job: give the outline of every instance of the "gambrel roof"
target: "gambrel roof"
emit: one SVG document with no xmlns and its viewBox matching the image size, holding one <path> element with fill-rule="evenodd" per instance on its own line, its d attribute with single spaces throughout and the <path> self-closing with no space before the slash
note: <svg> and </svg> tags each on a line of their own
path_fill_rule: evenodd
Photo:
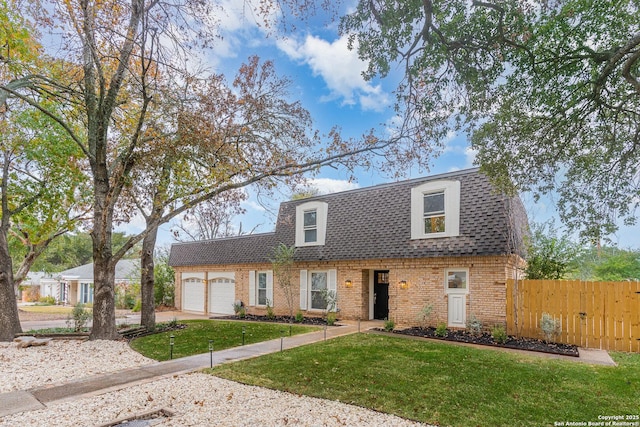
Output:
<svg viewBox="0 0 640 427">
<path fill-rule="evenodd" d="M 322 261 L 417 258 L 452 256 L 501 255 L 514 253 L 523 254 L 523 237 L 528 229 L 526 213 L 519 197 L 509 197 L 497 193 L 487 178 L 475 169 L 454 172 L 325 195 L 301 200 L 283 202 L 280 206 L 275 232 L 269 233 L 177 244 L 172 245 L 169 263 L 174 266 L 242 264 L 268 262 L 273 248 L 281 242 L 289 246 L 295 243 L 296 206 L 311 201 L 327 202 L 326 240 L 324 245 L 297 247 L 295 254 L 296 261 Z M 429 182 L 439 180 L 460 181 L 460 219 L 458 236 L 426 239 L 411 239 L 411 189 Z"/>
</svg>

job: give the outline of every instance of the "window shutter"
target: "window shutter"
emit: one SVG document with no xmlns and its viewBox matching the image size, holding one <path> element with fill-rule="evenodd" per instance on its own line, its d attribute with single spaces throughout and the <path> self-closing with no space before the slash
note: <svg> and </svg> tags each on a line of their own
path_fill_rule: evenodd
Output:
<svg viewBox="0 0 640 427">
<path fill-rule="evenodd" d="M 266 297 L 272 307 L 274 306 L 273 293 L 273 271 L 267 271 L 267 280 Z"/>
<path fill-rule="evenodd" d="M 300 270 L 300 309 L 302 310 L 306 310 L 307 308 L 307 270 Z"/>
<path fill-rule="evenodd" d="M 336 304 L 334 310 L 335 311 L 337 311 L 337 270 L 333 269 L 328 271 L 327 284 L 327 289 L 332 292 L 336 298 Z"/>
<path fill-rule="evenodd" d="M 249 271 L 249 306 L 255 306 L 256 302 L 256 273 L 254 270 L 250 270 L 252 271 Z"/>
</svg>

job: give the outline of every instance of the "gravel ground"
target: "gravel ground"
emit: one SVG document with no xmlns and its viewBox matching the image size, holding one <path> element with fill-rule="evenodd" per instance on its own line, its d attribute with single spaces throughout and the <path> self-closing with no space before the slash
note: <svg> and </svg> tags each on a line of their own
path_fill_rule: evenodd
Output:
<svg viewBox="0 0 640 427">
<path fill-rule="evenodd" d="M 160 379 L 121 390 L 51 405 L 46 409 L 21 413 L 0 418 L 0 426 L 95 426 L 152 410 L 167 409 L 176 414 L 157 425 L 168 426 L 417 426 L 422 424 L 358 407 L 328 400 L 305 397 L 258 387 L 248 386 L 200 373 L 160 378 Z M 122 342 L 104 341 L 83 342 L 71 341 L 52 341 L 48 346 L 17 349 L 12 345 L 0 343 L 0 391 L 26 389 L 64 382 L 81 376 L 118 370 L 154 362 L 139 355 Z"/>
</svg>

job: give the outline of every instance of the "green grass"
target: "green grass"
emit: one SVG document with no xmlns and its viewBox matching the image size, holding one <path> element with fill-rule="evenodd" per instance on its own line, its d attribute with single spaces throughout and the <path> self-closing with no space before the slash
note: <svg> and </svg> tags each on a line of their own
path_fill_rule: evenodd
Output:
<svg viewBox="0 0 640 427">
<path fill-rule="evenodd" d="M 640 354 L 613 353 L 618 367 L 596 366 L 573 362 L 497 351 L 368 334 L 357 334 L 214 368 L 206 371 L 214 375 L 244 383 L 345 402 L 437 425 L 464 426 L 553 426 L 555 422 L 598 421 L 598 415 L 640 415 Z"/>
<path fill-rule="evenodd" d="M 19 306 L 20 310 L 27 312 L 47 314 L 71 314 L 73 307 L 71 306 L 47 305 L 30 305 L 28 306 Z M 92 309 L 87 307 L 87 311 Z"/>
<path fill-rule="evenodd" d="M 217 351 L 242 345 L 242 328 L 245 327 L 245 344 L 250 344 L 281 337 L 282 330 L 287 337 L 289 333 L 289 325 L 252 322 L 240 322 L 209 320 L 187 320 L 179 322 L 189 325 L 184 329 L 165 332 L 135 339 L 131 343 L 132 348 L 145 356 L 159 361 L 168 360 L 170 356 L 170 335 L 174 335 L 173 359 L 208 352 L 209 340 L 213 340 L 214 350 Z M 317 330 L 317 327 L 292 325 L 291 330 L 292 335 L 300 334 Z"/>
</svg>

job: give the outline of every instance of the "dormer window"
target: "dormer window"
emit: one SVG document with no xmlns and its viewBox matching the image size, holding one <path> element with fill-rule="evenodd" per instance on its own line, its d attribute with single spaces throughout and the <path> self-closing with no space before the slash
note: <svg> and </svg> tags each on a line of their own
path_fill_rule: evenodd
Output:
<svg viewBox="0 0 640 427">
<path fill-rule="evenodd" d="M 432 181 L 411 189 L 411 239 L 421 239 L 459 236 L 460 203 L 460 181 Z"/>
<path fill-rule="evenodd" d="M 325 241 L 327 218 L 327 214 L 328 206 L 326 202 L 315 201 L 311 201 L 296 206 L 296 226 L 295 247 L 308 246 L 317 246 L 324 245 Z"/>
<path fill-rule="evenodd" d="M 313 243 L 317 242 L 317 210 L 312 210 L 304 211 L 303 218 L 304 240 L 305 243 Z"/>
<path fill-rule="evenodd" d="M 433 193 L 424 194 L 424 234 L 438 233 L 444 233 L 446 228 L 445 221 L 445 196 L 444 191 Z"/>
</svg>

